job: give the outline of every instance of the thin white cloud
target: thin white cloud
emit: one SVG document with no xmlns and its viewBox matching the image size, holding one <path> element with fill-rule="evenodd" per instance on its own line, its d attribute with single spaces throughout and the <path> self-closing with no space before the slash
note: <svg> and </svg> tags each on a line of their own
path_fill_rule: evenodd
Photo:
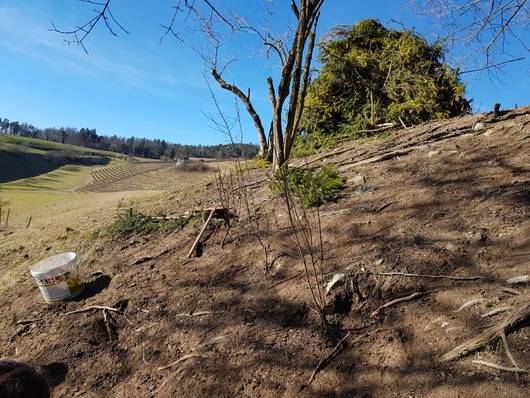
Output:
<svg viewBox="0 0 530 398">
<path fill-rule="evenodd" d="M 79 49 L 68 45 L 54 32 L 49 32 L 45 17 L 36 17 L 21 8 L 0 6 L 0 48 L 41 62 L 45 62 L 59 69 L 90 76 L 102 78 L 156 95 L 173 96 L 183 90 L 190 89 L 205 89 L 202 80 L 190 75 L 186 76 L 186 72 L 177 74 L 172 72 L 169 67 L 152 53 L 142 49 L 134 53 L 128 52 L 117 46 L 111 57 L 106 57 L 92 53 L 88 55 Z"/>
</svg>

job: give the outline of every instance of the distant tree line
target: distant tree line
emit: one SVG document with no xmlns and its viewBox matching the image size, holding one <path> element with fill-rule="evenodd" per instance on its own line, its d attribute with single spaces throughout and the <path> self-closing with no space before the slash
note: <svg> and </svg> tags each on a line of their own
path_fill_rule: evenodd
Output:
<svg viewBox="0 0 530 398">
<path fill-rule="evenodd" d="M 14 136 L 27 137 L 68 144 L 94 149 L 98 149 L 134 156 L 158 159 L 180 159 L 189 157 L 210 158 L 230 158 L 237 157 L 250 158 L 255 157 L 259 150 L 259 146 L 252 144 L 233 144 L 203 145 L 190 145 L 174 144 L 163 140 L 132 137 L 128 138 L 101 135 L 97 134 L 96 129 L 84 128 L 79 129 L 70 127 L 50 128 L 40 129 L 30 124 L 13 121 L 0 117 L 0 133 Z"/>
</svg>

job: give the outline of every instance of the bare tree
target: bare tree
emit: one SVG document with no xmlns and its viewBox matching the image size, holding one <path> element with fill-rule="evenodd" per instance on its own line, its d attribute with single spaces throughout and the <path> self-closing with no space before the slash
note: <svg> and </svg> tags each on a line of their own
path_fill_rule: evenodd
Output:
<svg viewBox="0 0 530 398">
<path fill-rule="evenodd" d="M 525 59 L 521 54 L 515 56 L 512 52 L 516 45 L 526 53 L 530 52 L 529 45 L 522 36 L 522 32 L 528 29 L 530 21 L 530 8 L 528 0 L 428 0 L 414 3 L 420 4 L 423 12 L 438 19 L 442 22 L 441 29 L 450 44 L 464 45 L 468 50 L 469 58 L 475 66 L 461 73 L 467 73 L 498 68 L 508 63 Z M 508 51 L 508 46 L 513 43 L 517 44 Z"/>
<path fill-rule="evenodd" d="M 267 54 L 271 52 L 276 55 L 281 65 L 281 70 L 279 82 L 276 86 L 271 75 L 266 79 L 271 105 L 271 126 L 268 139 L 266 136 L 262 121 L 252 105 L 249 89 L 246 93 L 233 83 L 228 83 L 222 76 L 224 68 L 220 71 L 217 59 L 218 50 L 221 43 L 218 37 L 213 37 L 211 27 L 206 28 L 213 40 L 214 56 L 209 59 L 212 76 L 222 88 L 231 92 L 241 100 L 254 122 L 257 131 L 260 144 L 261 155 L 273 161 L 273 166 L 276 170 L 288 159 L 297 133 L 302 113 L 306 91 L 310 80 L 310 70 L 315 42 L 315 34 L 322 5 L 325 0 L 302 0 L 298 2 L 291 0 L 291 9 L 296 21 L 295 32 L 289 43 L 270 32 L 264 32 L 240 19 L 232 26 L 236 31 L 254 33 L 267 49 Z"/>
<path fill-rule="evenodd" d="M 269 32 L 265 32 L 246 22 L 244 18 L 223 12 L 209 0 L 177 0 L 169 24 L 161 25 L 164 30 L 160 41 L 170 34 L 180 40 L 179 32 L 180 22 L 179 15 L 184 15 L 184 24 L 192 25 L 191 17 L 195 23 L 195 29 L 206 34 L 212 47 L 209 55 L 202 54 L 210 69 L 212 77 L 216 80 L 220 87 L 232 93 L 240 99 L 253 122 L 258 136 L 261 156 L 273 161 L 273 166 L 276 170 L 289 158 L 294 141 L 299 129 L 306 91 L 309 84 L 311 63 L 315 42 L 315 35 L 321 8 L 325 0 L 290 0 L 290 7 L 295 20 L 294 33 L 291 38 L 282 39 Z M 256 35 L 268 51 L 275 53 L 281 66 L 279 82 L 275 85 L 272 75 L 265 79 L 271 103 L 271 125 L 267 135 L 261 118 L 252 102 L 250 89 L 243 90 L 235 82 L 227 82 L 223 77 L 223 73 L 231 62 L 220 68 L 218 64 L 218 53 L 222 43 L 221 28 L 231 33 L 244 33 Z M 65 35 L 67 43 L 80 45 L 86 53 L 85 41 L 97 24 L 103 24 L 111 34 L 116 36 L 116 27 L 127 33 L 126 29 L 120 24 L 111 11 L 111 0 L 100 2 L 89 0 L 81 0 L 93 6 L 95 15 L 83 24 L 68 30 L 59 29 L 52 23 L 52 30 Z"/>
</svg>

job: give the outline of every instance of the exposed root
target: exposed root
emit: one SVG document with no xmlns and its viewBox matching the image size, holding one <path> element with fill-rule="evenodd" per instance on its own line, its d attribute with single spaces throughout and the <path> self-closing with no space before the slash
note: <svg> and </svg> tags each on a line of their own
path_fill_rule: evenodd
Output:
<svg viewBox="0 0 530 398">
<path fill-rule="evenodd" d="M 399 303 L 401 302 L 410 301 L 415 299 L 421 297 L 427 293 L 421 292 L 416 292 L 410 295 L 398 298 L 386 303 L 378 308 L 374 311 L 372 312 L 371 316 L 373 317 L 377 315 L 380 311 L 384 309 Z"/>
<path fill-rule="evenodd" d="M 300 391 L 301 391 L 311 385 L 315 378 L 318 372 L 323 369 L 326 364 L 337 354 L 342 347 L 343 343 L 351 336 L 352 332 L 348 332 L 336 345 L 330 354 L 324 358 L 321 359 L 312 373 L 307 383 L 301 386 Z"/>
</svg>

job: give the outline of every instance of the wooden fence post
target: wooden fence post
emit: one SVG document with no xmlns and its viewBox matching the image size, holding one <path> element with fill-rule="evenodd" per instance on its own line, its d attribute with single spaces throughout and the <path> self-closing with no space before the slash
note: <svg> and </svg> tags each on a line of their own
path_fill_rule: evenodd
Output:
<svg viewBox="0 0 530 398">
<path fill-rule="evenodd" d="M 10 213 L 10 208 L 8 208 L 6 217 L 5 226 L 8 226 L 8 224 Z"/>
</svg>

